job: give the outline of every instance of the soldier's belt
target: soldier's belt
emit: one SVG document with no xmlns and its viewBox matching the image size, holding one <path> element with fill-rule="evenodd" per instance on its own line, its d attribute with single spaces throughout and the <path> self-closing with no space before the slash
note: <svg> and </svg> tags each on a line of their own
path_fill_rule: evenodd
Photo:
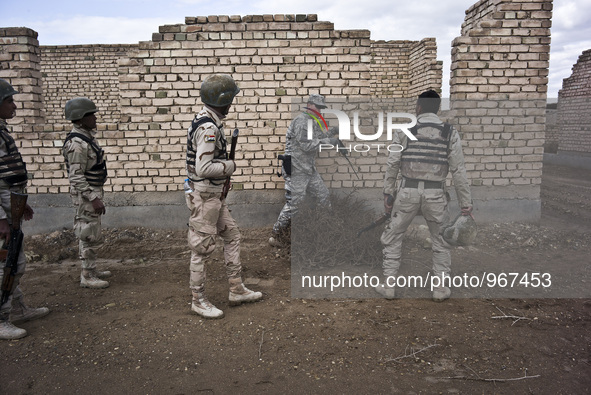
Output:
<svg viewBox="0 0 591 395">
<path fill-rule="evenodd" d="M 423 182 L 423 189 L 444 189 L 444 181 L 434 181 L 415 179 L 403 178 L 402 188 L 419 188 L 419 183 Z"/>
</svg>

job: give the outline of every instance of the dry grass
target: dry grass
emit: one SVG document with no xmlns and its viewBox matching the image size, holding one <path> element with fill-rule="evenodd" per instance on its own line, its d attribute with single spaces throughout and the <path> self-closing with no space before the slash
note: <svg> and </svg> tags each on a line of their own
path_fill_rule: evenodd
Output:
<svg viewBox="0 0 591 395">
<path fill-rule="evenodd" d="M 364 202 L 352 194 L 341 196 L 332 193 L 331 198 L 332 209 L 319 208 L 311 202 L 305 202 L 292 220 L 291 241 L 292 264 L 302 268 L 309 267 L 319 268 L 346 265 L 350 266 L 367 265 L 373 266 L 381 264 L 381 253 L 382 247 L 379 240 L 383 227 L 378 227 L 357 236 L 359 230 L 376 219 L 376 213 Z"/>
</svg>

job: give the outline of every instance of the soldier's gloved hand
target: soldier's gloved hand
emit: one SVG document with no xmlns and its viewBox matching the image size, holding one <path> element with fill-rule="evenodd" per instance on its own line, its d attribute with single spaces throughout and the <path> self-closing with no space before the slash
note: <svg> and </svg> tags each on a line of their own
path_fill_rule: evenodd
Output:
<svg viewBox="0 0 591 395">
<path fill-rule="evenodd" d="M 25 209 L 23 213 L 23 219 L 26 221 L 28 221 L 32 219 L 34 214 L 34 210 L 27 204 L 26 203 Z"/>
<path fill-rule="evenodd" d="M 335 138 L 324 138 L 319 140 L 321 144 L 329 144 L 333 146 L 334 147 L 338 146 L 338 142 L 339 140 Z"/>
<path fill-rule="evenodd" d="M 330 139 L 329 137 L 330 144 L 332 144 L 334 146 L 339 146 L 340 140 L 337 138 L 331 137 Z"/>
<path fill-rule="evenodd" d="M 384 206 L 385 212 L 390 213 L 392 212 L 394 200 L 394 196 L 389 194 L 384 194 Z"/>
<path fill-rule="evenodd" d="M 0 239 L 3 239 L 5 244 L 9 243 L 11 232 L 10 227 L 7 219 L 3 219 L 1 220 L 0 221 Z"/>
<path fill-rule="evenodd" d="M 461 215 L 464 216 L 471 216 L 472 214 L 473 206 L 469 205 L 471 206 L 466 207 L 462 207 L 461 210 Z"/>
<path fill-rule="evenodd" d="M 91 201 L 94 211 L 97 214 L 102 215 L 106 213 L 106 209 L 103 203 L 100 198 L 95 198 L 95 199 Z"/>
</svg>

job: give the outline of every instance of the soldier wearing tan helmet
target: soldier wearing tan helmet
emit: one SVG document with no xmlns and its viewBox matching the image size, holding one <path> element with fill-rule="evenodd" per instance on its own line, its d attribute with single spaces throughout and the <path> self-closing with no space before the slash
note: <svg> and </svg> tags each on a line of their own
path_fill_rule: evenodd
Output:
<svg viewBox="0 0 591 395">
<path fill-rule="evenodd" d="M 242 284 L 240 252 L 240 233 L 237 225 L 231 215 L 225 200 L 221 198 L 224 183 L 236 170 L 235 162 L 228 159 L 226 138 L 224 134 L 223 120 L 228 113 L 234 98 L 241 91 L 231 76 L 223 74 L 214 74 L 204 80 L 201 86 L 200 94 L 204 107 L 195 117 L 188 131 L 186 165 L 188 179 L 185 184 L 186 202 L 190 212 L 188 239 L 191 250 L 190 271 L 190 288 L 192 292 L 192 312 L 207 318 L 223 318 L 223 311 L 214 306 L 208 299 L 205 293 L 205 260 L 214 251 L 216 236 L 220 236 L 224 243 L 224 253 L 226 273 L 229 283 L 229 304 L 233 305 L 260 300 L 263 293 L 249 290 Z"/>
<path fill-rule="evenodd" d="M 24 193 L 28 178 L 26 167 L 11 135 L 6 121 L 16 115 L 16 105 L 12 96 L 18 93 L 7 81 L 0 79 L 0 238 L 6 243 L 10 238 L 10 225 L 12 221 L 10 192 Z M 17 261 L 17 272 L 10 295 L 5 303 L 0 306 L 0 339 L 18 339 L 27 335 L 27 331 L 17 327 L 13 324 L 42 317 L 50 313 L 48 308 L 30 308 L 24 302 L 24 296 L 19 285 L 21 277 L 25 273 L 26 259 L 22 246 Z M 32 219 L 34 212 L 30 206 L 26 205 L 23 217 L 26 221 Z M 0 269 L 0 283 L 2 282 L 4 271 Z"/>
<path fill-rule="evenodd" d="M 109 282 L 103 279 L 111 275 L 110 271 L 99 271 L 96 265 L 97 249 L 101 247 L 103 243 L 101 228 L 101 217 L 106 211 L 103 201 L 104 192 L 103 187 L 107 179 L 107 171 L 104 153 L 96 139 L 96 114 L 98 110 L 94 102 L 84 97 L 77 97 L 66 102 L 65 109 L 65 118 L 73 123 L 73 129 L 66 137 L 62 150 L 66 165 L 70 184 L 70 196 L 76 208 L 74 223 L 74 231 L 79 241 L 79 254 L 82 268 L 80 280 L 81 287 L 88 288 L 105 288 L 109 286 Z"/>
</svg>

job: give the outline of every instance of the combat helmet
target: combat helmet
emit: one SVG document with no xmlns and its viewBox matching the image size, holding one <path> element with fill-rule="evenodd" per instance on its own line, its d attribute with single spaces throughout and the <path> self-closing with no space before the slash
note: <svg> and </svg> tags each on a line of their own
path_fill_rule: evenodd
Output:
<svg viewBox="0 0 591 395">
<path fill-rule="evenodd" d="M 214 107 L 224 107 L 231 104 L 234 97 L 238 94 L 240 90 L 233 78 L 229 75 L 225 74 L 215 74 L 206 78 L 202 85 L 201 84 L 200 94 L 202 102 Z"/>
<path fill-rule="evenodd" d="M 324 96 L 323 96 L 319 94 L 311 94 L 308 99 L 308 103 L 314 104 L 317 108 L 321 109 L 327 107 Z"/>
<path fill-rule="evenodd" d="M 4 101 L 5 99 L 18 93 L 13 87 L 10 83 L 3 79 L 0 79 L 0 103 Z"/>
<path fill-rule="evenodd" d="M 90 99 L 83 97 L 78 97 L 67 101 L 65 107 L 65 115 L 66 119 L 72 121 L 76 121 L 81 119 L 88 114 L 92 114 L 98 111 L 97 107 Z"/>
<path fill-rule="evenodd" d="M 452 246 L 467 246 L 473 244 L 476 238 L 477 232 L 477 227 L 476 223 L 471 215 L 467 215 L 467 216 L 459 214 L 451 223 L 443 226 L 440 233 L 445 241 Z"/>
</svg>

